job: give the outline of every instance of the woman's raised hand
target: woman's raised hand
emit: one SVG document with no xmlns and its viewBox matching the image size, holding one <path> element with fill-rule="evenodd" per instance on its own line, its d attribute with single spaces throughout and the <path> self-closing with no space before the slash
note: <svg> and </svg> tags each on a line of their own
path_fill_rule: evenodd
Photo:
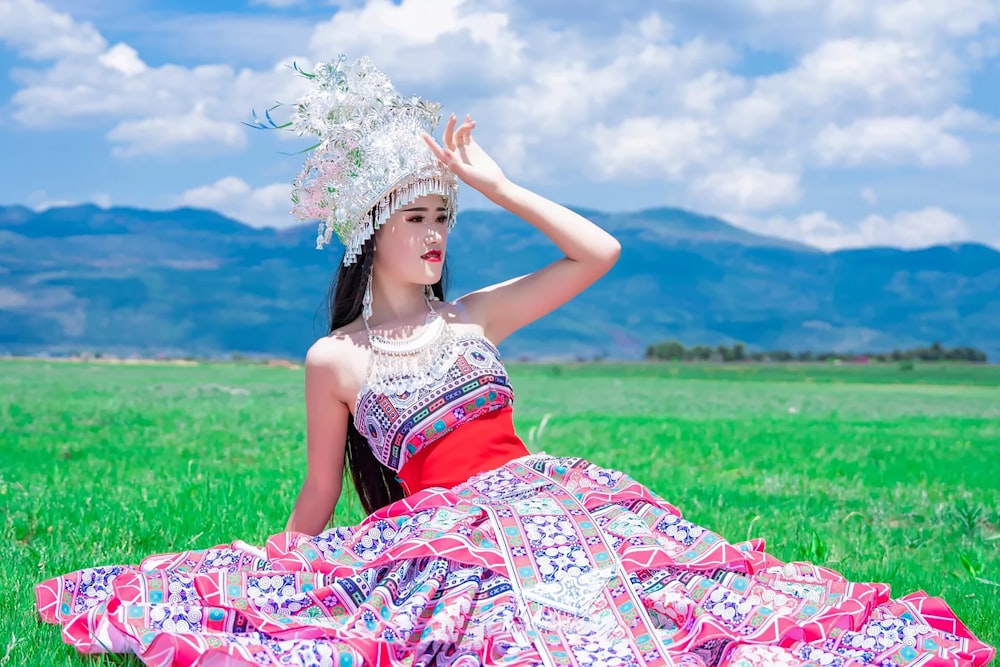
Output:
<svg viewBox="0 0 1000 667">
<path fill-rule="evenodd" d="M 456 117 L 453 113 L 445 127 L 442 147 L 428 133 L 422 133 L 423 138 L 437 158 L 464 182 L 487 196 L 501 186 L 507 180 L 502 170 L 473 139 L 472 132 L 476 124 L 467 114 L 465 122 L 456 128 Z"/>
</svg>

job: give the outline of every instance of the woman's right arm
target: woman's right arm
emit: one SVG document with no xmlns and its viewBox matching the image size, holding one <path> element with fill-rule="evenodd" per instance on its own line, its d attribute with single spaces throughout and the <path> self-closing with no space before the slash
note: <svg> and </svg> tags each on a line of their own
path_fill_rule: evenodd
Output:
<svg viewBox="0 0 1000 667">
<path fill-rule="evenodd" d="M 307 419 L 307 474 L 285 529 L 315 536 L 326 529 L 341 494 L 344 472 L 347 429 L 350 416 L 348 406 L 338 398 L 337 365 L 337 340 L 324 338 L 314 343 L 307 354 L 305 362 L 305 392 Z"/>
</svg>

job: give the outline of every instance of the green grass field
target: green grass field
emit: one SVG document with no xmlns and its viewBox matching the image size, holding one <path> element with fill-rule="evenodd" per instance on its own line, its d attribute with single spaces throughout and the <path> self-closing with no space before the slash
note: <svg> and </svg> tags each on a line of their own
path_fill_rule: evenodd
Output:
<svg viewBox="0 0 1000 667">
<path fill-rule="evenodd" d="M 919 589 L 944 597 L 980 638 L 996 646 L 1000 637 L 1000 367 L 920 366 L 908 371 L 894 366 L 703 366 L 651 365 L 513 366 L 519 434 L 537 450 L 581 457 L 628 473 L 683 510 L 686 517 L 735 541 L 764 536 L 770 552 L 784 560 L 805 559 L 832 567 L 856 580 L 889 582 L 897 595 Z M 216 545 L 238 539 L 259 543 L 283 527 L 304 474 L 304 414 L 301 370 L 246 365 L 144 366 L 9 360 L 0 362 L 0 506 L 4 520 L 0 560 L 0 665 L 137 664 L 119 659 L 83 660 L 61 642 L 57 627 L 39 624 L 34 611 L 33 586 L 37 581 L 89 565 L 137 562 L 145 554 Z M 362 518 L 359 502 L 347 491 L 334 520 L 348 525 Z"/>
</svg>

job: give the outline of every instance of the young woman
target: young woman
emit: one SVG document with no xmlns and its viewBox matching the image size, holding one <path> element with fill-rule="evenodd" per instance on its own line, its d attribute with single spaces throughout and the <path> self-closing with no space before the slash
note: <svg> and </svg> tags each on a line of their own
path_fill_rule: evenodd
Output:
<svg viewBox="0 0 1000 667">
<path fill-rule="evenodd" d="M 425 132 L 435 126 L 436 106 L 400 97 L 368 60 L 349 67 L 343 61 L 318 68 L 312 94 L 298 103 L 293 126 L 321 137 L 296 184 L 297 213 L 322 219 L 319 247 L 336 233 L 347 249 L 333 292 L 331 332 L 315 343 L 306 356 L 307 475 L 286 527 L 261 549 L 239 542 L 209 550 L 150 556 L 138 567 L 91 568 L 39 584 L 37 605 L 44 620 L 63 624 L 65 638 L 83 651 L 132 651 L 150 665 L 213 665 L 232 664 L 473 666 L 478 665 L 983 665 L 994 650 L 978 642 L 941 601 L 918 592 L 893 601 L 886 585 L 851 583 L 831 570 L 805 563 L 781 564 L 756 541 L 737 545 L 683 519 L 675 507 L 624 474 L 577 459 L 529 454 L 512 427 L 513 392 L 496 346 L 508 335 L 566 302 L 608 271 L 621 252 L 618 242 L 587 220 L 510 182 L 473 139 L 474 121 L 448 119 L 440 146 Z M 536 272 L 445 302 L 442 281 L 448 236 L 454 223 L 458 179 L 544 232 L 566 256 Z M 346 466 L 369 516 L 357 526 L 326 529 L 340 496 Z"/>
</svg>

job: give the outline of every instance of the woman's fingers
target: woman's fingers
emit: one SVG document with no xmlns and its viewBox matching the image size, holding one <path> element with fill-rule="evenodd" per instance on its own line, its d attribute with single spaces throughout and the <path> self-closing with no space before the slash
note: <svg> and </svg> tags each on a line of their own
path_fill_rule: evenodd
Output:
<svg viewBox="0 0 1000 667">
<path fill-rule="evenodd" d="M 446 148 L 450 150 L 454 150 L 463 145 L 467 145 L 471 140 L 471 131 L 475 128 L 475 123 L 468 113 L 464 122 L 456 129 L 457 119 L 454 113 L 449 118 L 444 131 L 443 138 L 443 142 Z"/>
<path fill-rule="evenodd" d="M 455 141 L 458 146 L 462 146 L 469 145 L 472 141 L 471 133 L 475 126 L 475 124 L 467 115 L 467 120 L 461 125 L 456 133 Z"/>
<path fill-rule="evenodd" d="M 465 121 L 456 128 L 457 120 L 456 116 L 452 113 L 446 124 L 443 135 L 443 147 L 436 142 L 433 138 L 424 131 L 420 134 L 437 159 L 446 165 L 451 165 L 457 158 L 456 154 L 458 150 L 472 143 L 472 131 L 475 127 L 475 122 L 471 120 L 471 116 L 467 115 Z"/>
<path fill-rule="evenodd" d="M 438 160 L 447 165 L 449 153 L 443 150 L 434 139 L 434 138 L 425 132 L 421 132 L 421 135 L 424 141 Z"/>
<path fill-rule="evenodd" d="M 453 113 L 449 118 L 444 131 L 443 137 L 444 145 L 450 150 L 456 150 L 455 135 L 456 116 Z"/>
</svg>

